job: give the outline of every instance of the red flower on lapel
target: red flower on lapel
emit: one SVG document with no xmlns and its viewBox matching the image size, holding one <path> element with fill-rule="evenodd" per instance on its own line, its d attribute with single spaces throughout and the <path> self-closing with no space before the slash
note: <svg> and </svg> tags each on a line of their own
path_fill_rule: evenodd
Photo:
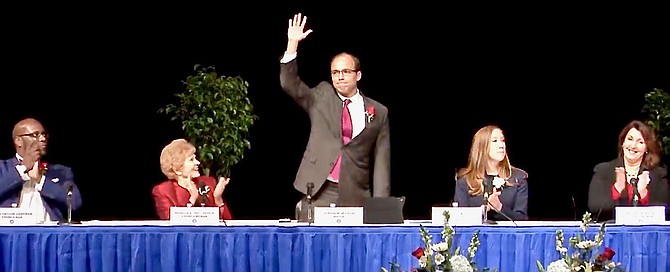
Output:
<svg viewBox="0 0 670 272">
<path fill-rule="evenodd" d="M 369 123 L 373 121 L 374 119 L 375 112 L 375 108 L 371 106 L 369 106 L 366 111 L 367 122 Z"/>
<path fill-rule="evenodd" d="M 45 175 L 48 170 L 48 163 L 46 162 L 40 162 L 38 166 L 39 173 L 42 175 Z"/>
</svg>

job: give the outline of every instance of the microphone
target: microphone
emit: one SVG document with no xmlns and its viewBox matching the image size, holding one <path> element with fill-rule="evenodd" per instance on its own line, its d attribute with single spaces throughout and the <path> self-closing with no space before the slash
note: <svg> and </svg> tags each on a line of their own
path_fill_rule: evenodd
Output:
<svg viewBox="0 0 670 272">
<path fill-rule="evenodd" d="M 571 196 L 571 197 L 573 208 L 573 214 L 574 218 L 573 220 L 577 221 L 577 208 L 575 198 L 573 193 Z"/>
<path fill-rule="evenodd" d="M 493 190 L 492 182 L 493 176 L 487 175 L 486 174 L 483 180 L 482 179 L 483 191 L 483 201 L 482 206 L 484 206 L 482 210 L 483 216 L 483 222 L 489 224 L 494 224 L 496 223 L 488 219 L 488 212 L 486 208 L 487 207 L 489 203 L 488 198 L 492 192 Z"/>
<path fill-rule="evenodd" d="M 73 199 L 73 189 L 74 185 L 71 183 L 67 185 L 66 198 L 66 205 L 67 211 L 66 218 L 59 220 L 58 224 L 60 225 L 71 226 L 69 225 L 79 224 L 79 222 L 74 222 L 72 221 Z"/>
<path fill-rule="evenodd" d="M 73 191 L 73 184 L 70 184 L 67 189 L 67 224 L 71 224 L 72 222 L 72 205 L 73 199 L 72 201 L 73 194 L 72 189 Z"/>
<path fill-rule="evenodd" d="M 488 197 L 492 194 L 493 190 L 493 183 L 492 185 L 493 176 L 487 175 L 486 174 L 482 182 L 483 188 L 483 204 L 488 204 Z"/>
<path fill-rule="evenodd" d="M 639 198 L 638 183 L 638 179 L 637 177 L 633 177 L 630 179 L 630 183 L 632 187 L 633 192 L 632 193 L 632 203 L 634 207 L 638 206 L 639 200 L 640 196 Z"/>
<path fill-rule="evenodd" d="M 484 191 L 484 205 L 490 206 L 493 210 L 499 214 L 500 214 L 508 220 L 512 222 L 515 226 L 518 226 L 516 222 L 509 216 L 500 210 L 498 209 L 493 205 L 492 206 L 490 202 L 487 197 L 493 194 L 493 183 L 492 183 L 494 176 L 486 175 L 486 176 L 483 181 Z M 488 216 L 486 211 L 484 211 L 484 222 L 491 224 L 495 224 L 495 221 L 490 221 L 488 220 Z"/>
<path fill-rule="evenodd" d="M 206 207 L 205 206 L 206 199 L 208 198 L 207 192 L 208 193 L 210 189 L 206 186 L 204 180 L 203 182 L 202 180 L 198 182 L 198 192 L 200 196 L 200 203 L 202 207 Z"/>
<path fill-rule="evenodd" d="M 314 183 L 310 182 L 306 184 L 307 188 L 307 193 L 306 197 L 309 204 L 311 204 L 313 191 L 314 185 Z"/>
<path fill-rule="evenodd" d="M 313 182 L 308 182 L 306 186 L 307 186 L 307 194 L 306 196 L 308 208 L 307 206 L 307 221 L 310 223 L 314 222 L 313 221 L 313 213 L 312 200 L 312 196 L 313 192 L 314 184 Z"/>
</svg>

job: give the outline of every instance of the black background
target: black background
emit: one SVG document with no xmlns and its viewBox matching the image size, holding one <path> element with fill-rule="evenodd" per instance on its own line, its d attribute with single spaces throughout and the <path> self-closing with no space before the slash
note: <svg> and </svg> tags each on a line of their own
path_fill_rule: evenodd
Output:
<svg viewBox="0 0 670 272">
<path fill-rule="evenodd" d="M 285 49 L 287 20 L 296 12 L 304 12 L 314 32 L 300 44 L 298 59 L 302 79 L 311 86 L 328 79 L 330 57 L 345 50 L 358 56 L 362 63 L 361 91 L 390 108 L 392 152 L 392 194 L 407 196 L 406 215 L 411 218 L 428 217 L 431 206 L 450 202 L 453 194 L 453 169 L 465 165 L 472 136 L 482 125 L 497 124 L 505 131 L 511 164 L 529 171 L 530 214 L 533 219 L 574 219 L 573 197 L 579 214 L 586 209 L 587 191 L 594 164 L 616 157 L 618 132 L 629 120 L 646 117 L 641 113 L 644 93 L 658 87 L 670 91 L 667 20 L 648 11 L 567 8 L 513 7 L 480 7 L 467 9 L 415 2 L 398 5 L 386 4 L 364 9 L 351 2 L 328 2 L 321 8 L 295 3 L 184 7 L 98 7 L 82 11 L 18 10 L 14 19 L 4 18 L 3 101 L 0 111 L 0 156 L 10 158 L 14 153 L 10 135 L 13 124 L 28 115 L 40 119 L 51 134 L 48 161 L 72 166 L 85 204 L 75 217 L 85 219 L 156 219 L 150 188 L 165 179 L 159 168 L 160 149 L 172 140 L 184 136 L 178 124 L 156 110 L 175 101 L 174 94 L 184 90 L 181 81 L 193 72 L 194 64 L 214 65 L 222 75 L 241 76 L 250 83 L 249 95 L 258 117 L 249 137 L 253 147 L 233 170 L 231 182 L 224 195 L 237 219 L 267 219 L 293 216 L 293 208 L 300 195 L 291 186 L 310 130 L 307 115 L 280 89 L 278 60 Z"/>
</svg>

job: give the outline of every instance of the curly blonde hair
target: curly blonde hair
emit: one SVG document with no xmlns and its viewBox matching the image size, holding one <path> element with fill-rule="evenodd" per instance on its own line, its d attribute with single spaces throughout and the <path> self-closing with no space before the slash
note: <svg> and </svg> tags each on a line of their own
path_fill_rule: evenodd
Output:
<svg viewBox="0 0 670 272">
<path fill-rule="evenodd" d="M 175 170 L 180 168 L 184 163 L 186 159 L 194 155 L 197 149 L 190 143 L 184 139 L 178 139 L 173 141 L 163 148 L 160 157 L 160 165 L 162 173 L 169 179 L 176 179 L 178 176 Z"/>
</svg>

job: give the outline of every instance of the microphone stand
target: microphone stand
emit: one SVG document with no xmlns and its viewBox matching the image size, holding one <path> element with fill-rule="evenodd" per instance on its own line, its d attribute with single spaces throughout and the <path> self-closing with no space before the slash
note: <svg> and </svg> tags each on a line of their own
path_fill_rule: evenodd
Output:
<svg viewBox="0 0 670 272">
<path fill-rule="evenodd" d="M 491 194 L 493 190 L 492 181 L 493 177 L 488 175 L 486 175 L 483 180 L 482 183 L 484 191 L 483 195 L 482 212 L 483 213 L 482 220 L 483 224 L 498 224 L 494 221 L 488 219 L 488 210 L 487 208 L 490 203 L 488 199 Z"/>
<path fill-rule="evenodd" d="M 70 189 L 67 194 L 67 224 L 72 224 L 72 192 Z"/>
<path fill-rule="evenodd" d="M 72 220 L 72 214 L 73 198 L 73 194 L 72 189 L 73 191 L 73 185 L 70 185 L 67 190 L 66 198 L 67 214 L 65 219 L 60 221 L 59 220 L 59 225 L 71 225 L 75 224 Z M 77 224 L 79 223 L 78 221 Z"/>
<path fill-rule="evenodd" d="M 206 203 L 207 195 L 208 191 L 205 188 L 205 183 L 202 181 L 200 181 L 199 184 L 198 192 L 200 195 L 200 201 L 201 207 L 205 207 Z"/>
<path fill-rule="evenodd" d="M 493 220 L 488 220 L 488 212 L 486 207 L 490 206 L 493 210 L 502 215 L 508 220 L 512 222 L 516 226 L 518 226 L 516 222 L 510 217 L 492 205 L 491 204 L 488 198 L 490 194 L 492 194 L 493 190 L 493 186 L 492 181 L 493 177 L 489 178 L 488 177 L 483 180 L 483 184 L 485 192 L 484 193 L 483 214 L 483 223 L 493 225 L 498 223 Z"/>
<path fill-rule="evenodd" d="M 637 207 L 639 203 L 639 193 L 637 183 L 638 185 L 638 179 L 636 178 L 632 178 L 629 180 L 633 190 L 632 199 L 632 205 L 635 207 Z"/>
<path fill-rule="evenodd" d="M 497 223 L 493 221 L 488 219 L 488 214 L 487 207 L 490 202 L 488 200 L 489 194 L 488 192 L 484 192 L 483 196 L 482 213 L 483 213 L 482 222 L 485 224 L 495 224 Z"/>
<path fill-rule="evenodd" d="M 307 201 L 307 220 L 309 224 L 313 223 L 313 213 L 312 196 L 314 185 L 314 183 L 310 182 L 308 183 L 307 184 L 307 193 L 306 197 Z"/>
<path fill-rule="evenodd" d="M 510 217 L 504 213 L 500 210 L 496 208 L 492 205 L 490 205 L 492 203 L 490 203 L 487 198 L 486 202 L 491 206 L 491 207 L 493 210 L 502 215 L 508 220 L 512 222 L 515 226 L 518 226 L 516 222 Z M 494 221 L 490 221 L 489 225 L 490 224 L 496 224 L 498 223 Z"/>
</svg>

